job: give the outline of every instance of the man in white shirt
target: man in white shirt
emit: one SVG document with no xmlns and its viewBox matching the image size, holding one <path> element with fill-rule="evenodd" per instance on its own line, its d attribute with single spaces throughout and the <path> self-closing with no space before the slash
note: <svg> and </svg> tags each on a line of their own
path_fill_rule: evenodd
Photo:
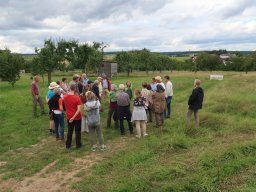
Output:
<svg viewBox="0 0 256 192">
<path fill-rule="evenodd" d="M 171 112 L 171 104 L 173 93 L 173 86 L 171 81 L 170 80 L 170 76 L 166 76 L 164 77 L 165 79 L 165 88 L 166 100 L 167 112 L 165 109 L 165 116 L 166 118 L 170 118 Z"/>
</svg>

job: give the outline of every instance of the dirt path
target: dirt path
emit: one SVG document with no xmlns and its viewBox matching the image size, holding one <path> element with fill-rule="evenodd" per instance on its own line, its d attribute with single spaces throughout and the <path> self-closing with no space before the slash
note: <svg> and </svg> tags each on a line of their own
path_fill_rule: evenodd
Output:
<svg viewBox="0 0 256 192">
<path fill-rule="evenodd" d="M 57 160 L 51 163 L 44 167 L 41 171 L 30 177 L 27 177 L 20 181 L 13 179 L 8 179 L 10 180 L 0 182 L 0 192 L 14 191 L 21 192 L 34 192 L 32 191 L 41 192 L 57 192 L 59 191 L 64 192 L 68 192 L 75 191 L 70 188 L 70 184 L 80 181 L 82 177 L 75 176 L 82 172 L 90 175 L 91 167 L 97 163 L 102 161 L 102 160 L 124 148 L 129 141 L 135 139 L 130 137 L 120 137 L 110 141 L 107 146 L 107 150 L 103 152 L 86 152 L 84 156 L 77 158 L 72 156 L 73 162 L 72 169 L 63 171 L 61 170 L 55 171 L 51 171 L 56 164 Z"/>
</svg>

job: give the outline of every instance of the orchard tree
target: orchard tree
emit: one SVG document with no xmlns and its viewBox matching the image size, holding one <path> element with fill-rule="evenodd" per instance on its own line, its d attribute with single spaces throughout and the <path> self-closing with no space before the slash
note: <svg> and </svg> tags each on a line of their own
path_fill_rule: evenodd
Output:
<svg viewBox="0 0 256 192">
<path fill-rule="evenodd" d="M 125 71 L 127 72 L 127 76 L 129 77 L 132 69 L 132 63 L 131 65 L 132 59 L 132 53 L 130 52 L 123 51 L 116 54 L 118 55 L 115 56 L 115 60 L 118 64 L 118 71 Z"/>
<path fill-rule="evenodd" d="M 9 82 L 14 88 L 14 84 L 20 79 L 20 71 L 24 63 L 24 60 L 22 56 L 18 54 L 14 54 L 8 49 L 4 49 L 6 50 L 0 50 L 0 79 L 1 77 L 2 81 L 6 81 Z"/>
<path fill-rule="evenodd" d="M 45 40 L 43 48 L 39 49 L 36 48 L 35 53 L 36 51 L 39 60 L 35 62 L 39 62 L 38 66 L 41 73 L 47 73 L 48 79 L 48 84 L 50 84 L 52 77 L 52 72 L 57 69 L 60 70 L 64 71 L 66 68 L 74 59 L 73 60 L 74 51 L 77 46 L 77 42 L 75 41 L 67 41 L 63 40 L 63 39 L 56 42 L 51 39 L 47 39 L 49 40 Z"/>
</svg>

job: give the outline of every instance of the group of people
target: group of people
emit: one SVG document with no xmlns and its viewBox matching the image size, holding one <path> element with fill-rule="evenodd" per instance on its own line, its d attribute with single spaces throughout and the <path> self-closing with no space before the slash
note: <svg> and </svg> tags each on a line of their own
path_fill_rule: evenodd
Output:
<svg viewBox="0 0 256 192">
<path fill-rule="evenodd" d="M 100 112 L 103 111 L 101 102 L 108 101 L 109 105 L 108 104 L 107 128 L 110 128 L 112 119 L 113 119 L 115 128 L 119 128 L 121 136 L 126 134 L 124 121 L 127 121 L 130 134 L 134 134 L 133 128 L 136 127 L 135 136 L 139 138 L 148 136 L 147 129 L 147 123 L 153 121 L 153 113 L 155 117 L 155 126 L 158 128 L 162 126 L 165 118 L 171 118 L 171 103 L 173 95 L 173 86 L 169 76 L 165 76 L 163 81 L 161 77 L 157 76 L 153 78 L 151 83 L 143 82 L 140 89 L 133 90 L 132 81 L 127 81 L 126 84 L 111 84 L 110 80 L 104 74 L 93 81 L 89 80 L 86 74 L 79 75 L 75 74 L 71 82 L 67 84 L 67 78 L 64 78 L 60 81 L 50 83 L 48 92 L 46 96 L 46 101 L 49 107 L 50 123 L 50 133 L 55 135 L 56 140 L 61 140 L 66 143 L 67 150 L 71 147 L 73 132 L 75 128 L 76 142 L 76 147 L 79 148 L 82 146 L 81 141 L 81 132 L 87 132 L 89 136 L 89 140 L 92 147 L 92 151 L 96 151 L 97 147 L 97 142 L 96 135 L 97 135 L 101 150 L 107 149 L 104 143 L 100 118 Z M 203 90 L 200 86 L 200 80 L 196 79 L 194 83 L 194 88 L 188 102 L 189 108 L 187 115 L 187 127 L 190 123 L 191 116 L 194 112 L 196 126 L 199 126 L 199 114 L 198 110 L 202 108 L 203 99 L 204 95 Z M 37 116 L 37 112 L 36 107 L 39 102 L 42 114 L 45 113 L 42 99 L 39 94 L 38 82 L 40 77 L 35 75 L 31 88 L 33 100 L 33 108 L 34 116 Z M 68 130 L 66 142 L 64 136 L 64 111 L 66 115 L 68 126 Z"/>
</svg>

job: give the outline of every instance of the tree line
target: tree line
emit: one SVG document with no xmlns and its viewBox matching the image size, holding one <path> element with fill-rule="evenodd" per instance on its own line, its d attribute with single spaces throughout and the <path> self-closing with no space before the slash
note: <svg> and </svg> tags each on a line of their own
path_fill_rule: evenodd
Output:
<svg viewBox="0 0 256 192">
<path fill-rule="evenodd" d="M 68 41 L 64 39 L 57 40 L 47 39 L 41 48 L 35 48 L 36 56 L 31 60 L 26 60 L 19 54 L 13 53 L 8 49 L 0 50 L 0 79 L 3 81 L 8 81 L 13 86 L 20 77 L 20 70 L 24 69 L 28 72 L 31 72 L 33 75 L 38 74 L 42 76 L 47 75 L 48 84 L 51 82 L 52 74 L 55 70 L 66 71 L 76 69 L 80 70 L 83 72 L 97 72 L 101 66 L 103 58 L 103 50 L 107 45 L 103 43 L 95 42 L 91 44 L 83 43 L 73 40 Z M 230 71 L 242 71 L 247 72 L 256 70 L 256 51 L 246 55 L 240 53 L 230 54 L 228 58 L 224 60 L 219 56 L 223 53 L 228 55 L 228 51 L 224 50 L 220 50 L 205 52 L 201 52 L 184 60 L 179 60 L 175 57 L 170 57 L 169 55 L 152 52 L 145 48 L 140 50 L 123 51 L 119 52 L 114 56 L 113 61 L 118 63 L 118 72 L 126 72 L 128 77 L 133 71 L 144 71 L 147 73 L 150 71 L 159 71 L 160 73 L 164 70 L 173 71 L 171 70 L 198 71 L 213 71 L 217 70 Z"/>
</svg>

